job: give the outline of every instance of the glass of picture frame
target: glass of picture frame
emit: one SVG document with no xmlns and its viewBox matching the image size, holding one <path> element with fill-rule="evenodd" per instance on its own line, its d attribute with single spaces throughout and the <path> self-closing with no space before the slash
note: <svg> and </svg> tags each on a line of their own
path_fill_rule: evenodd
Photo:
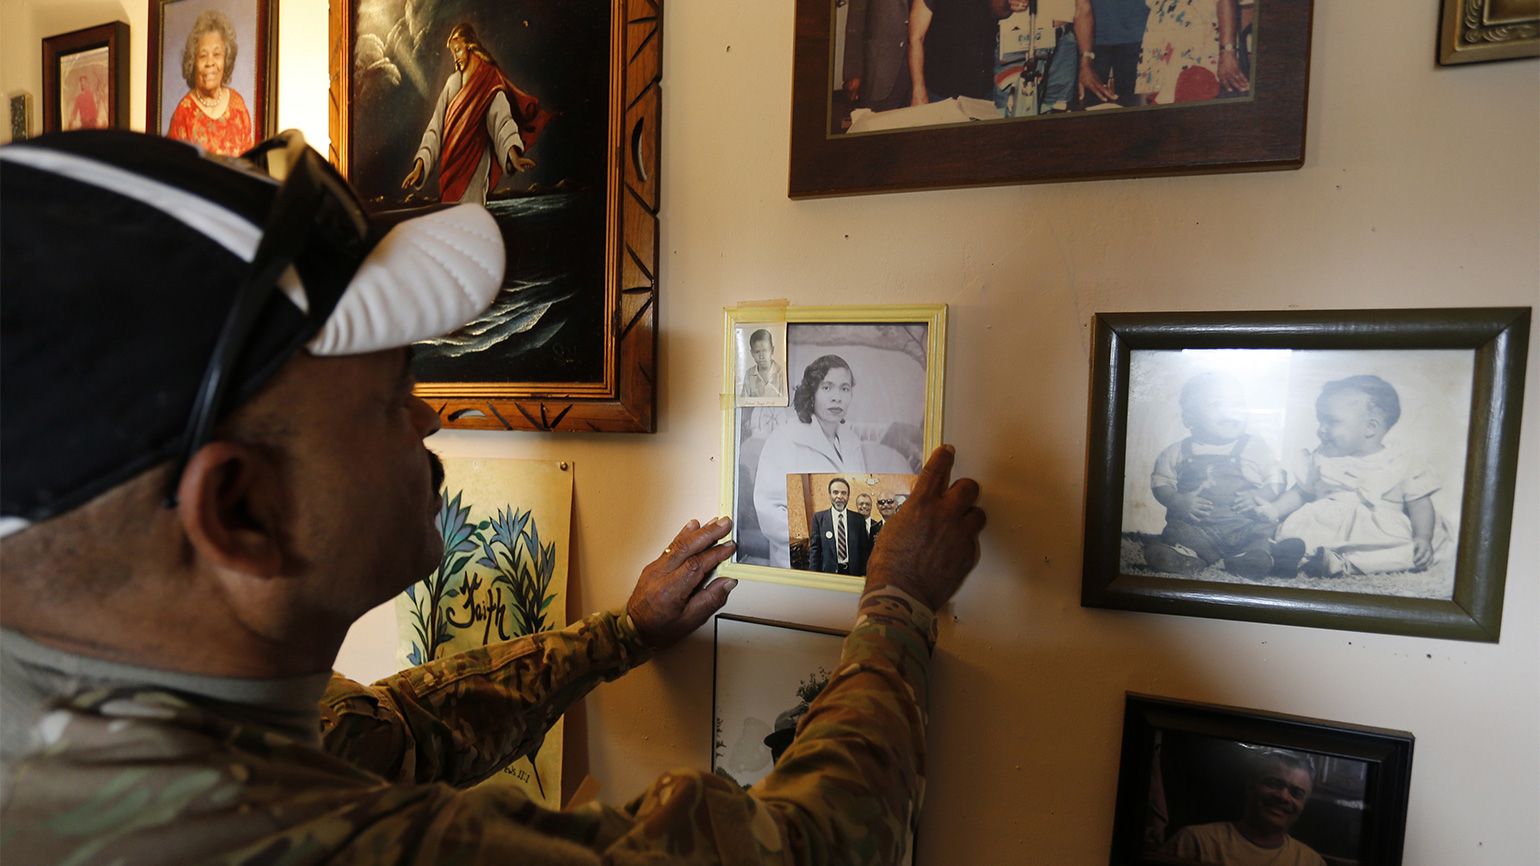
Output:
<svg viewBox="0 0 1540 866">
<path fill-rule="evenodd" d="M 1492 642 L 1499 638 L 1513 503 L 1530 308 L 1099 314 L 1095 316 L 1082 604 L 1086 606 Z"/>
<path fill-rule="evenodd" d="M 945 305 L 820 307 L 742 306 L 726 310 L 724 325 L 722 512 L 732 515 L 737 552 L 718 571 L 725 576 L 856 592 L 863 587 L 866 557 L 887 516 L 901 507 L 927 454 L 941 443 L 946 311 Z"/>
<path fill-rule="evenodd" d="M 1127 866 L 1197 864 L 1210 860 L 1200 852 L 1262 848 L 1285 862 L 1355 863 L 1364 866 L 1400 866 L 1408 807 L 1414 737 L 1408 732 L 1128 693 L 1125 698 L 1123 738 L 1110 862 Z"/>
</svg>

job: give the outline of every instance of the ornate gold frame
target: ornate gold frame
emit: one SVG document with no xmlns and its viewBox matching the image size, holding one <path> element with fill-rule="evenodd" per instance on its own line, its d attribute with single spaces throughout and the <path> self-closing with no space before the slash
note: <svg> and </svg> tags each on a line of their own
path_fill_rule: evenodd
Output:
<svg viewBox="0 0 1540 866">
<path fill-rule="evenodd" d="M 617 432 L 655 432 L 655 381 L 659 232 L 659 178 L 661 135 L 662 10 L 660 0 L 612 0 L 610 37 L 609 162 L 606 188 L 605 303 L 602 379 L 563 382 L 464 382 L 419 384 L 416 392 L 435 407 L 444 426 L 470 429 Z M 356 0 L 333 0 L 329 16 L 331 80 L 329 122 L 332 161 L 346 177 L 352 130 L 348 110 Z"/>
<path fill-rule="evenodd" d="M 1540 4 L 1528 3 L 1529 9 L 1517 10 L 1511 7 L 1525 5 L 1523 0 L 1443 0 L 1438 62 L 1443 65 L 1540 56 Z"/>
</svg>

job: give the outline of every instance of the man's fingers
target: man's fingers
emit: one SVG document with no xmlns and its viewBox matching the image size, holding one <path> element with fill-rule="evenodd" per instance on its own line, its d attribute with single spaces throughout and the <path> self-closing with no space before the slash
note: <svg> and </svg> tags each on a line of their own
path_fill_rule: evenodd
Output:
<svg viewBox="0 0 1540 866">
<path fill-rule="evenodd" d="M 982 531 L 987 521 L 986 513 L 981 509 L 975 506 L 965 511 L 961 518 L 964 529 L 971 534 L 976 535 Z"/>
<path fill-rule="evenodd" d="M 681 619 L 691 631 L 703 624 L 710 616 L 724 606 L 732 589 L 736 587 L 737 581 L 730 578 L 719 578 L 714 580 L 689 599 L 682 612 Z"/>
<path fill-rule="evenodd" d="M 682 607 L 707 577 L 711 575 L 716 567 L 729 558 L 737 548 L 733 542 L 727 542 L 707 549 L 686 559 L 679 567 L 668 572 L 661 590 L 673 604 Z"/>
<path fill-rule="evenodd" d="M 964 509 L 971 507 L 978 501 L 981 492 L 978 483 L 970 478 L 962 478 L 952 483 L 945 497 L 958 507 Z"/>
<path fill-rule="evenodd" d="M 911 496 L 938 495 L 949 485 L 951 471 L 955 460 L 955 450 L 949 445 L 943 444 L 933 451 L 927 460 L 911 490 Z"/>
<path fill-rule="evenodd" d="M 692 520 L 679 532 L 661 557 L 662 564 L 667 571 L 672 571 L 678 568 L 693 555 L 702 551 L 724 538 L 732 530 L 732 522 L 730 518 L 723 516 L 704 525 Z"/>
</svg>

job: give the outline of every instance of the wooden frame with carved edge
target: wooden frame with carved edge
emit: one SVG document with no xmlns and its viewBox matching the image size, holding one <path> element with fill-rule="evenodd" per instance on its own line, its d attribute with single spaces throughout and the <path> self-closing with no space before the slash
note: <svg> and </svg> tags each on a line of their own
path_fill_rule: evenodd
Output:
<svg viewBox="0 0 1540 866">
<path fill-rule="evenodd" d="M 604 374 L 602 380 L 563 382 L 493 382 L 419 383 L 414 391 L 433 406 L 444 426 L 467 429 L 615 432 L 655 432 L 660 168 L 661 132 L 662 0 L 611 0 L 609 118 L 606 211 Z M 347 177 L 352 131 L 348 113 L 355 0 L 332 0 L 329 17 L 331 82 L 329 112 L 330 160 Z"/>
<path fill-rule="evenodd" d="M 1304 163 L 1313 0 L 1263 0 L 1257 23 L 1258 43 L 1251 96 L 1188 104 L 1101 111 L 1078 111 L 1030 118 L 996 119 L 859 134 L 831 133 L 836 0 L 796 0 L 788 193 L 792 199 L 884 192 L 1139 177 L 1299 169 Z"/>
<path fill-rule="evenodd" d="M 254 141 L 259 142 L 277 133 L 277 82 L 278 0 L 256 0 L 256 45 L 253 52 L 255 90 L 250 108 L 253 125 Z M 161 90 L 166 70 L 161 68 L 161 60 L 164 50 L 165 29 L 162 24 L 164 8 L 180 0 L 149 0 L 148 16 L 146 128 L 151 134 L 165 135 L 166 131 L 161 126 Z M 181 74 L 172 68 L 172 74 Z"/>
<path fill-rule="evenodd" d="M 1115 866 L 1160 866 L 1174 862 L 1169 856 L 1145 854 L 1145 837 L 1151 805 L 1152 771 L 1158 749 L 1156 734 L 1173 733 L 1265 749 L 1310 753 L 1312 760 L 1341 759 L 1366 765 L 1358 852 L 1362 866 L 1398 866 L 1402 863 L 1415 739 L 1410 732 L 1257 710 L 1179 700 L 1126 692 L 1114 824 L 1109 862 Z M 1168 790 L 1163 782 L 1162 795 Z"/>
<path fill-rule="evenodd" d="M 947 305 L 873 305 L 869 306 L 742 306 L 724 309 L 724 351 L 722 401 L 723 416 L 721 513 L 737 518 L 737 407 L 733 398 L 738 376 L 733 328 L 740 322 L 785 321 L 788 325 L 835 323 L 862 324 L 907 323 L 926 325 L 926 390 L 921 459 L 941 444 L 944 389 Z M 860 593 L 865 578 L 728 561 L 717 568 L 722 576 L 819 589 L 827 589 Z"/>
<path fill-rule="evenodd" d="M 1540 57 L 1540 15 L 1534 14 L 1534 3 L 1526 10 L 1514 10 L 1513 5 L 1524 5 L 1516 0 L 1443 0 L 1438 55 L 1439 65 L 1450 65 L 1497 60 Z"/>
<path fill-rule="evenodd" d="M 1511 308 L 1096 314 L 1094 320 L 1081 606 L 1497 643 L 1499 637 L 1512 519 L 1531 308 Z M 1206 581 L 1170 576 L 1122 573 L 1120 556 L 1131 359 L 1135 350 L 1260 349 L 1359 350 L 1459 349 L 1475 352 L 1460 524 L 1450 530 L 1457 547 L 1452 598 L 1437 599 Z"/>
<path fill-rule="evenodd" d="M 64 118 L 60 117 L 61 82 L 59 78 L 59 61 L 63 56 L 106 46 L 108 50 L 108 64 L 112 90 L 108 102 L 108 128 L 127 128 L 129 107 L 129 25 L 119 21 L 81 29 L 42 39 L 43 133 L 60 131 Z"/>
</svg>

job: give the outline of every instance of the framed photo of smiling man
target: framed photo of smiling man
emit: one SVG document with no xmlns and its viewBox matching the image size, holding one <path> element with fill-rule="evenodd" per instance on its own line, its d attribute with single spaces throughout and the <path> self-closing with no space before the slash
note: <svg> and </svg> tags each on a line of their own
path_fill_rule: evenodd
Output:
<svg viewBox="0 0 1540 866">
<path fill-rule="evenodd" d="M 723 512 L 734 517 L 737 553 L 719 569 L 725 576 L 859 592 L 873 533 L 869 527 L 884 519 L 877 500 L 901 501 L 910 488 L 900 479 L 917 473 L 926 455 L 941 442 L 946 307 L 942 305 L 924 306 L 809 307 L 740 307 L 726 310 L 724 334 L 723 423 Z M 767 330 L 766 323 L 783 324 L 788 400 L 784 405 L 746 405 L 737 395 L 746 374 L 739 334 Z M 809 557 L 813 546 L 822 557 L 817 568 Z"/>
<path fill-rule="evenodd" d="M 1096 315 L 1082 605 L 1493 642 L 1498 639 L 1513 500 L 1530 309 L 1478 309 Z"/>
<path fill-rule="evenodd" d="M 1118 866 L 1203 866 L 1207 864 L 1251 864 L 1398 866 L 1402 862 L 1414 738 L 1407 732 L 1260 711 L 1194 703 L 1129 693 L 1125 699 L 1124 725 L 1111 861 Z"/>
</svg>

